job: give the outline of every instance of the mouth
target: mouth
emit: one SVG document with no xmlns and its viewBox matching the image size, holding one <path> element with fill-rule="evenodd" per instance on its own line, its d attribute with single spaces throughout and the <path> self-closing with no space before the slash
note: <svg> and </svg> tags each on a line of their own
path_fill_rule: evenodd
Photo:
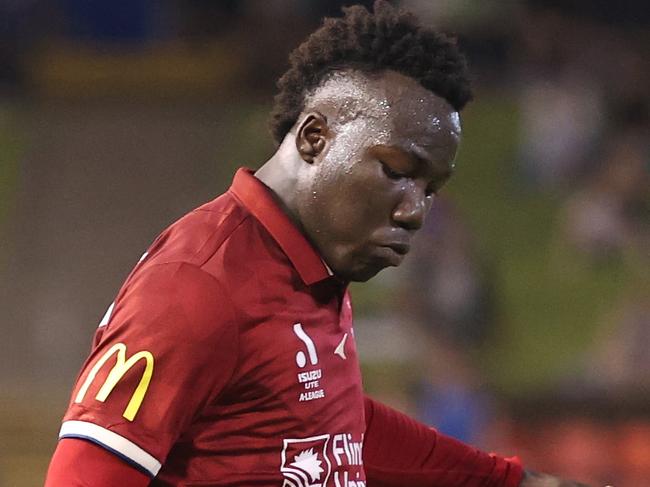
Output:
<svg viewBox="0 0 650 487">
<path fill-rule="evenodd" d="M 393 250 L 393 251 L 402 256 L 404 256 L 409 252 L 410 248 L 410 244 L 405 242 L 391 242 L 393 243 L 384 244 L 383 247 L 386 247 Z"/>
<path fill-rule="evenodd" d="M 410 249 L 410 245 L 407 243 L 395 242 L 393 243 L 381 244 L 376 247 L 376 254 L 382 259 L 387 261 L 389 266 L 398 266 Z"/>
</svg>

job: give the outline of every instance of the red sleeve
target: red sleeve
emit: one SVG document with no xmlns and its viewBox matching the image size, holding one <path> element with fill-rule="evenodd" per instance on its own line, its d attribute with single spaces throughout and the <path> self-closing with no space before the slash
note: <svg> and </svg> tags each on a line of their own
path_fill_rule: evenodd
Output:
<svg viewBox="0 0 650 487">
<path fill-rule="evenodd" d="M 64 439 L 59 442 L 49 467 L 44 487 L 113 487 L 118 484 L 122 487 L 144 487 L 149 485 L 150 478 L 103 448 L 85 440 L 73 439 Z"/>
<path fill-rule="evenodd" d="M 197 267 L 186 263 L 151 264 L 135 271 L 126 282 L 97 332 L 93 348 L 74 387 L 70 404 L 61 428 L 60 438 L 78 438 L 90 440 L 137 466 L 152 477 L 158 473 L 172 446 L 205 404 L 215 399 L 229 381 L 237 361 L 238 329 L 233 309 L 226 291 L 214 277 Z"/>
<path fill-rule="evenodd" d="M 505 459 L 492 454 L 487 454 L 447 436 L 443 435 L 397 411 L 367 397 L 365 398 L 366 432 L 364 439 L 363 460 L 369 487 L 400 487 L 406 485 L 413 487 L 518 487 L 523 476 L 523 470 L 517 458 Z"/>
</svg>

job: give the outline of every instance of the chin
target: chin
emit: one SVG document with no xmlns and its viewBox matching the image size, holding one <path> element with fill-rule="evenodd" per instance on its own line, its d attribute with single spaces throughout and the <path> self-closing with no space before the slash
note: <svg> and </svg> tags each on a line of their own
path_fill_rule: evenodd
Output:
<svg viewBox="0 0 650 487">
<path fill-rule="evenodd" d="M 369 266 L 364 266 L 353 270 L 347 273 L 344 278 L 352 282 L 365 282 L 369 280 L 378 274 L 382 270 L 387 266 L 378 267 L 376 266 L 371 267 Z"/>
<path fill-rule="evenodd" d="M 375 276 L 381 271 L 387 267 L 399 265 L 400 261 L 393 259 L 392 260 L 380 255 L 364 254 L 358 254 L 352 256 L 348 256 L 344 259 L 340 259 L 337 265 L 332 266 L 334 274 L 349 282 L 366 282 Z"/>
</svg>

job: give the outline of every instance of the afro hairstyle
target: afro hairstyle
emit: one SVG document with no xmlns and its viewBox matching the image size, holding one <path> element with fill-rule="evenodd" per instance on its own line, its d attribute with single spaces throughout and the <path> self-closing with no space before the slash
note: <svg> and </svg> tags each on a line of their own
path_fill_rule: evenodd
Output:
<svg viewBox="0 0 650 487">
<path fill-rule="evenodd" d="M 322 26 L 315 31 L 289 55 L 290 68 L 277 81 L 278 90 L 271 115 L 270 128 L 275 142 L 279 145 L 296 122 L 304 107 L 305 97 L 321 83 L 328 73 L 347 68 L 354 68 L 369 73 L 377 73 L 386 70 L 393 70 L 416 80 L 426 89 L 443 98 L 459 112 L 472 98 L 467 62 L 454 41 L 442 34 L 420 25 L 413 14 L 396 9 L 384 0 L 376 0 L 372 12 L 359 5 L 343 8 L 344 15 L 339 18 L 325 18 Z"/>
</svg>

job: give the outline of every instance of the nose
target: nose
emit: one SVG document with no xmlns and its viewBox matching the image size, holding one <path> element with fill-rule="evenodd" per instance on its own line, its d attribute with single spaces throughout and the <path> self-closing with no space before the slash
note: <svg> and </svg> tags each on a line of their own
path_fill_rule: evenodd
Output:
<svg viewBox="0 0 650 487">
<path fill-rule="evenodd" d="M 426 196 L 425 191 L 416 184 L 413 184 L 403 192 L 401 200 L 395 208 L 392 216 L 395 223 L 404 228 L 410 230 L 417 230 L 421 228 L 424 223 L 425 218 L 431 206 L 431 198 Z"/>
</svg>

